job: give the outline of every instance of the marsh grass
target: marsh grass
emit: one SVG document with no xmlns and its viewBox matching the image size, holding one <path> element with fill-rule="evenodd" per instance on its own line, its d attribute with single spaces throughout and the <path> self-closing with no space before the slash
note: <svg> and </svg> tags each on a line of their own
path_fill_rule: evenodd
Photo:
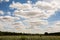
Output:
<svg viewBox="0 0 60 40">
<path fill-rule="evenodd" d="M 40 36 L 42 37 L 38 36 L 28 36 L 24 35 L 26 36 L 0 36 L 0 40 L 60 40 L 60 36 Z"/>
</svg>

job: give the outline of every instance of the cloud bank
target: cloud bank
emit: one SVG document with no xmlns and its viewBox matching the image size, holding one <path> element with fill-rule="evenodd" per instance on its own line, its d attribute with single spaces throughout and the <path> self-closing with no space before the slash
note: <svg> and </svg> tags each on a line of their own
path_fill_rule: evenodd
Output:
<svg viewBox="0 0 60 40">
<path fill-rule="evenodd" d="M 14 0 L 11 5 L 9 7 L 17 9 L 14 13 L 15 13 L 16 16 L 20 15 L 29 17 L 30 18 L 39 18 L 48 19 L 50 16 L 55 14 L 55 11 L 57 11 L 59 7 L 60 6 L 56 6 L 58 5 L 55 1 L 49 2 L 51 3 L 43 1 L 38 1 L 34 4 L 28 3 L 30 2 L 26 3 L 22 3 L 24 4 L 17 2 L 15 4 Z"/>
<path fill-rule="evenodd" d="M 13 1 L 12 4 L 9 5 L 10 8 L 12 8 L 12 9 L 17 9 L 13 12 L 14 13 L 14 17 L 11 16 L 2 16 L 0 17 L 0 25 L 2 26 L 0 27 L 1 29 L 0 30 L 2 30 L 2 31 L 10 31 L 10 32 L 23 32 L 23 33 L 44 33 L 45 31 L 52 32 L 51 29 L 53 29 L 53 32 L 59 31 L 59 29 L 58 28 L 60 27 L 58 25 L 59 23 L 57 22 L 57 24 L 55 23 L 53 25 L 52 24 L 50 28 L 48 28 L 49 26 L 48 27 L 49 23 L 47 19 L 50 18 L 52 15 L 55 15 L 55 12 L 60 8 L 60 5 L 59 2 L 60 2 L 59 0 L 43 0 L 43 1 L 41 1 L 39 0 L 36 3 L 33 3 L 33 4 L 30 1 L 27 1 L 27 3 L 24 3 L 23 4 L 19 2 L 15 2 Z M 4 14 L 4 12 L 3 11 L 0 11 L 0 14 Z M 21 21 L 21 18 L 20 17 L 21 17 L 26 20 Z M 10 15 L 10 12 L 8 12 L 9 14 Z M 18 22 L 17 20 L 19 20 Z M 2 24 L 4 24 L 2 25 Z M 56 28 L 57 28 L 57 29 Z M 56 30 L 55 29 L 56 29 Z M 55 31 L 54 31 L 55 30 Z"/>
</svg>

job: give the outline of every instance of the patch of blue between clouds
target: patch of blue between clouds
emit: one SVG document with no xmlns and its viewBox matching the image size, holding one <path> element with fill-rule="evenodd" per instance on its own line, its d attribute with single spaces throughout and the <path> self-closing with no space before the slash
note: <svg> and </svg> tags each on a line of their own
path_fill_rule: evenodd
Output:
<svg viewBox="0 0 60 40">
<path fill-rule="evenodd" d="M 55 15 L 53 15 L 47 20 L 50 22 L 59 21 L 60 19 L 60 11 L 59 10 L 55 12 Z"/>
</svg>

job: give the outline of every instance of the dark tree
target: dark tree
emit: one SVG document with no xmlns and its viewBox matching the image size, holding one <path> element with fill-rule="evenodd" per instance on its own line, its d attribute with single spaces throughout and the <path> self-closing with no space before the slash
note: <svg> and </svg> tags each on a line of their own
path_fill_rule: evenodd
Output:
<svg viewBox="0 0 60 40">
<path fill-rule="evenodd" d="M 48 35 L 48 32 L 45 32 L 45 35 Z"/>
</svg>

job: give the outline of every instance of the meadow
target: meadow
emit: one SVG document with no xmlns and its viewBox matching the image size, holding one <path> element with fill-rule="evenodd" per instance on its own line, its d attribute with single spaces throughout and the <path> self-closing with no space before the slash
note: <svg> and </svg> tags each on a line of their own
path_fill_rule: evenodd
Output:
<svg viewBox="0 0 60 40">
<path fill-rule="evenodd" d="M 21 35 L 23 36 L 18 35 L 20 36 L 0 36 L 0 40 L 60 40 L 60 36 L 36 36 L 38 35 L 34 36 L 33 36 Z"/>
</svg>

